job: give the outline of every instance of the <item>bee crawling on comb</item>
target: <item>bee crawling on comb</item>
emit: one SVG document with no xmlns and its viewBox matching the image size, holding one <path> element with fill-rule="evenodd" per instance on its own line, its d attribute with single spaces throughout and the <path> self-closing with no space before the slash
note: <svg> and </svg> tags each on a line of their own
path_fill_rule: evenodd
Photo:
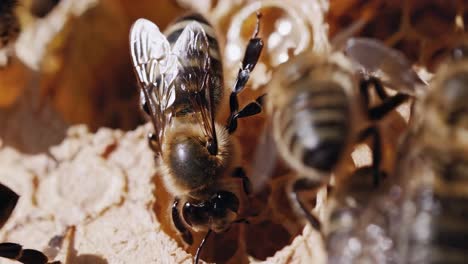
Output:
<svg viewBox="0 0 468 264">
<path fill-rule="evenodd" d="M 162 170 L 161 176 L 167 190 L 175 197 L 170 213 L 175 228 L 180 234 L 184 242 L 189 245 L 193 244 L 193 238 L 190 229 L 196 232 L 206 232 L 205 238 L 198 248 L 194 263 L 198 262 L 204 242 L 211 232 L 219 233 L 227 230 L 234 223 L 247 221 L 241 214 L 244 198 L 250 191 L 250 181 L 240 163 L 240 143 L 231 135 L 236 131 L 238 119 L 254 115 L 261 111 L 261 99 L 256 100 L 239 109 L 237 96 L 244 88 L 258 60 L 263 47 L 263 42 L 258 36 L 260 14 L 254 34 L 248 44 L 238 77 L 229 97 L 230 113 L 229 119 L 225 127 L 216 122 L 216 115 L 225 96 L 221 56 L 219 46 L 214 29 L 206 19 L 199 14 L 192 14 L 181 18 L 167 28 L 164 36 L 154 23 L 141 18 L 135 22 L 130 33 L 131 54 L 140 90 L 140 103 L 143 111 L 153 125 L 154 132 L 148 136 L 150 146 L 157 158 L 158 165 Z"/>
</svg>

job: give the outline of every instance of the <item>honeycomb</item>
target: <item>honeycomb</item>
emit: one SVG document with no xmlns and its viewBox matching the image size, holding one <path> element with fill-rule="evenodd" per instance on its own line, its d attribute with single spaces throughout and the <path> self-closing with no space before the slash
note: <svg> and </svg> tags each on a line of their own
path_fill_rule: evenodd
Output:
<svg viewBox="0 0 468 264">
<path fill-rule="evenodd" d="M 152 156 L 146 146 L 145 134 L 152 129 L 145 122 L 138 107 L 138 92 L 129 54 L 128 33 L 131 25 L 137 18 L 144 17 L 153 21 L 162 29 L 179 16 L 191 10 L 201 12 L 216 26 L 223 55 L 226 87 L 233 86 L 245 46 L 255 27 L 257 10 L 262 13 L 260 36 L 265 42 L 264 51 L 245 91 L 240 94 L 240 103 L 244 104 L 267 92 L 271 76 L 278 65 L 305 51 L 328 52 L 331 48 L 329 40 L 358 20 L 367 22 L 355 35 L 376 38 L 404 53 L 414 65 L 432 72 L 451 48 L 461 42 L 468 17 L 468 7 L 462 1 L 420 0 L 405 1 L 379 0 L 265 0 L 261 1 L 197 0 L 134 1 L 126 0 L 85 0 L 37 1 L 23 0 L 16 10 L 23 29 L 13 47 L 14 52 L 8 51 L 8 62 L 0 67 L 0 165 L 5 176 L 0 175 L 0 181 L 11 184 L 27 198 L 0 235 L 0 239 L 20 241 L 31 247 L 45 247 L 52 234 L 62 234 L 68 225 L 76 227 L 73 249 L 62 249 L 68 263 L 117 263 L 139 259 L 141 263 L 164 262 L 189 263 L 204 234 L 195 234 L 194 246 L 185 246 L 174 229 L 169 212 L 173 198 L 163 186 Z M 211 236 L 201 255 L 203 261 L 221 263 L 305 263 L 311 259 L 316 263 L 325 263 L 324 245 L 319 234 L 294 213 L 288 201 L 288 183 L 295 175 L 285 164 L 279 162 L 265 165 L 273 172 L 265 178 L 252 179 L 256 192 L 249 202 L 248 213 L 257 216 L 248 224 L 234 225 L 228 232 Z M 266 162 L 255 155 L 262 139 L 260 133 L 268 124 L 264 113 L 251 118 L 240 120 L 236 136 L 242 144 L 242 160 L 249 175 L 257 175 L 256 163 Z M 396 114 L 385 125 L 389 132 L 384 143 L 389 169 L 394 165 L 396 140 L 406 129 L 406 121 Z M 327 193 L 324 189 L 317 199 L 315 193 L 310 195 L 308 206 L 321 216 Z M 350 157 L 348 170 L 355 169 L 354 163 L 365 163 L 369 161 L 368 153 Z M 219 115 L 219 120 L 227 120 L 228 108 L 226 101 Z M 81 186 L 94 195 L 82 195 L 80 181 L 99 183 Z M 34 238 L 27 238 L 27 232 L 33 232 Z M 107 225 L 113 228 L 100 232 Z"/>
</svg>

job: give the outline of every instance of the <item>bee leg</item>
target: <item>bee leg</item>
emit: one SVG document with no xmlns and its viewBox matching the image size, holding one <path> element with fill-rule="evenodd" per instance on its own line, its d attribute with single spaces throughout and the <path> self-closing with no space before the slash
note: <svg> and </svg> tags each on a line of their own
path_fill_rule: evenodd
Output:
<svg viewBox="0 0 468 264">
<path fill-rule="evenodd" d="M 256 28 L 253 35 L 249 41 L 243 58 L 242 65 L 241 69 L 239 69 L 238 73 L 233 90 L 230 96 L 230 115 L 227 122 L 227 126 L 230 133 L 234 132 L 237 127 L 236 119 L 237 119 L 239 105 L 237 96 L 245 87 L 250 75 L 257 63 L 264 45 L 262 39 L 258 37 L 260 22 L 261 14 L 257 12 L 257 23 Z M 249 106 L 249 108 L 254 110 L 255 106 Z M 246 106 L 244 109 L 248 107 Z"/>
<path fill-rule="evenodd" d="M 383 103 L 377 106 L 368 109 L 368 115 L 369 119 L 374 121 L 379 120 L 380 120 L 384 117 L 390 112 L 394 110 L 399 106 L 410 98 L 410 96 L 406 94 L 398 93 L 397 94 L 384 100 Z"/>
<path fill-rule="evenodd" d="M 372 137 L 372 164 L 372 168 L 374 177 L 374 186 L 376 187 L 381 183 L 381 179 L 385 178 L 386 174 L 385 172 L 380 170 L 381 163 L 382 159 L 382 149 L 380 133 L 377 127 L 372 126 L 367 128 L 360 132 L 358 137 L 359 141 L 363 141 L 367 138 Z"/>
<path fill-rule="evenodd" d="M 175 227 L 180 234 L 186 244 L 187 242 L 188 246 L 193 244 L 193 237 L 189 230 L 186 227 L 182 221 L 179 208 L 178 205 L 180 201 L 179 198 L 175 198 L 172 207 L 172 219 Z"/>
<path fill-rule="evenodd" d="M 292 186 L 292 190 L 289 197 L 291 201 L 295 208 L 300 210 L 302 214 L 310 224 L 313 228 L 320 232 L 321 232 L 321 224 L 317 217 L 309 211 L 301 200 L 299 196 L 299 192 L 302 191 L 317 189 L 322 186 L 321 184 L 307 178 L 300 178 L 294 181 Z"/>
<path fill-rule="evenodd" d="M 0 257 L 5 258 L 11 259 L 15 259 L 19 257 L 21 255 L 22 247 L 21 245 L 14 243 L 0 243 Z"/>
<path fill-rule="evenodd" d="M 255 115 L 261 112 L 262 111 L 262 107 L 263 99 L 266 94 L 262 94 L 264 95 L 259 96 L 256 100 L 248 104 L 243 108 L 239 111 L 238 111 L 233 115 L 229 118 L 227 128 L 229 133 L 233 133 L 236 130 L 237 126 L 237 119 L 251 116 Z"/>
<path fill-rule="evenodd" d="M 374 88 L 378 96 L 381 100 L 386 100 L 389 96 L 388 94 L 383 87 L 379 79 L 375 77 L 368 77 L 370 78 L 365 78 L 360 81 L 360 92 L 366 107 L 368 107 L 370 102 L 369 96 L 370 98 L 370 96 L 369 92 L 372 87 Z"/>
<path fill-rule="evenodd" d="M 207 239 L 210 235 L 212 231 L 210 230 L 208 230 L 208 231 L 203 239 L 199 245 L 196 252 L 194 260 L 194 264 L 198 264 L 199 262 L 199 260 L 202 248 L 203 248 L 205 243 Z"/>
<path fill-rule="evenodd" d="M 367 113 L 370 120 L 379 120 L 381 119 L 400 105 L 410 98 L 410 96 L 406 94 L 398 93 L 393 96 L 389 96 L 378 79 L 379 78 L 372 77 L 364 79 L 360 82 L 360 93 L 363 101 L 363 105 L 364 109 Z M 374 107 L 370 107 L 370 98 L 369 91 L 372 86 L 375 90 L 378 96 L 383 102 L 379 105 Z"/>
<path fill-rule="evenodd" d="M 22 263 L 27 264 L 45 264 L 48 262 L 48 258 L 41 252 L 36 250 L 30 249 L 23 249 L 21 245 L 14 243 L 10 243 L 0 243 L 0 257 L 15 260 Z"/>
<path fill-rule="evenodd" d="M 4 227 L 3 226 L 9 218 L 16 205 L 19 198 L 19 197 L 16 193 L 6 186 L 2 184 L 0 184 L 0 228 Z"/>
<path fill-rule="evenodd" d="M 36 250 L 30 249 L 26 249 L 22 250 L 21 256 L 17 259 L 16 260 L 22 263 L 27 264 L 44 264 L 48 263 L 48 259 L 46 255 L 41 252 Z"/>
<path fill-rule="evenodd" d="M 242 180 L 243 188 L 246 195 L 250 195 L 252 191 L 252 185 L 249 179 L 246 175 L 245 170 L 241 167 L 237 167 L 234 171 L 232 175 L 232 177 L 239 178 Z"/>
</svg>

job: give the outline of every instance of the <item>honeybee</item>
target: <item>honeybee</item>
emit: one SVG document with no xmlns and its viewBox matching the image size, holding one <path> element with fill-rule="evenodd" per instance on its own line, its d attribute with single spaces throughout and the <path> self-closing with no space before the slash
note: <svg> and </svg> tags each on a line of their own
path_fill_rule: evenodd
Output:
<svg viewBox="0 0 468 264">
<path fill-rule="evenodd" d="M 397 234 L 400 263 L 466 263 L 468 256 L 468 230 L 466 226 L 468 219 L 468 107 L 468 50 L 465 44 L 453 51 L 453 56 L 440 66 L 436 72 L 426 95 L 416 102 L 413 121 L 408 135 L 401 147 L 397 170 L 397 175 L 401 178 L 400 185 L 403 189 L 403 214 Z"/>
<path fill-rule="evenodd" d="M 321 224 L 317 217 L 309 211 L 299 197 L 299 192 L 305 190 L 317 190 L 329 181 L 331 174 L 342 170 L 356 144 L 370 138 L 372 149 L 372 164 L 370 168 L 374 186 L 376 186 L 386 174 L 381 168 L 381 137 L 376 123 L 397 107 L 408 100 L 414 92 L 412 85 L 418 78 L 412 70 L 411 66 L 400 60 L 402 55 L 385 47 L 382 43 L 375 40 L 363 38 L 352 38 L 345 42 L 344 49 L 347 56 L 341 51 L 336 50 L 328 54 L 320 54 L 309 52 L 298 55 L 277 68 L 268 87 L 266 102 L 266 109 L 269 116 L 269 128 L 272 132 L 271 140 L 275 146 L 279 155 L 297 174 L 296 180 L 288 187 L 290 200 L 296 211 L 304 216 L 315 229 L 320 230 Z M 399 92 L 391 96 L 384 88 L 381 80 L 387 80 L 391 86 Z M 378 105 L 371 105 L 372 99 L 370 92 L 372 87 L 380 101 Z M 260 147 L 261 157 L 272 157 Z M 389 65 L 399 66 L 404 69 L 394 71 Z M 270 172 L 255 171 L 255 175 L 264 175 Z"/>
<path fill-rule="evenodd" d="M 326 227 L 324 231 L 329 263 L 358 263 L 362 262 L 379 263 L 386 262 L 391 255 L 388 245 L 383 245 L 383 241 L 391 241 L 386 232 L 388 216 L 382 203 L 378 204 L 381 194 L 387 192 L 393 179 L 386 179 L 384 176 L 393 174 L 396 161 L 395 155 L 402 135 L 407 132 L 407 123 L 401 115 L 395 112 L 385 114 L 385 120 L 374 124 L 380 132 L 382 140 L 376 143 L 373 150 L 380 153 L 378 161 L 383 171 L 381 177 L 376 180 L 374 164 L 357 168 L 335 176 L 335 184 L 331 193 L 328 197 L 325 216 Z M 379 76 L 379 80 L 408 96 L 419 98 L 426 90 L 427 84 L 420 80 L 406 57 L 401 53 L 376 40 L 357 38 L 349 41 L 345 48 L 345 52 L 349 58 L 370 76 Z M 375 153 L 373 159 L 375 163 Z"/>
<path fill-rule="evenodd" d="M 18 261 L 18 262 L 26 264 L 45 264 L 49 263 L 47 257 L 44 253 L 33 249 L 25 249 L 20 245 L 16 243 L 4 242 L 6 243 L 0 243 L 0 257 Z M 17 203 L 19 196 L 13 191 L 4 185 L 0 183 L 0 228 L 2 228 L 11 215 Z M 60 264 L 59 260 L 49 264 Z"/>
<path fill-rule="evenodd" d="M 211 232 L 225 232 L 234 222 L 242 222 L 246 220 L 240 217 L 242 202 L 242 188 L 248 195 L 250 182 L 240 164 L 240 151 L 239 142 L 231 135 L 237 129 L 237 119 L 257 114 L 261 111 L 260 98 L 248 104 L 240 110 L 237 96 L 244 88 L 258 60 L 263 47 L 263 42 L 258 36 L 260 17 L 258 13 L 256 29 L 247 46 L 241 68 L 230 96 L 230 114 L 226 127 L 215 122 L 217 112 L 224 97 L 224 91 L 221 56 L 214 29 L 206 19 L 199 14 L 192 14 L 179 19 L 167 29 L 165 37 L 154 23 L 144 19 L 137 20 L 131 28 L 130 37 L 131 54 L 140 89 L 140 105 L 153 124 L 155 133 L 148 136 L 150 146 L 156 154 L 163 182 L 170 193 L 175 196 L 171 211 L 173 224 L 185 242 L 190 245 L 194 242 L 189 228 L 196 232 L 207 232 L 196 253 L 195 262 L 197 262 L 204 242 Z"/>
</svg>

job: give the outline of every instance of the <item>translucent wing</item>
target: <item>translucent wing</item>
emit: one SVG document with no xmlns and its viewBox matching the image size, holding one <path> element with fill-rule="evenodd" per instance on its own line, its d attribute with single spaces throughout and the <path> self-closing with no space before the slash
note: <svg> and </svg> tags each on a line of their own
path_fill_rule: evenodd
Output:
<svg viewBox="0 0 468 264">
<path fill-rule="evenodd" d="M 170 51 L 170 46 L 168 41 L 155 24 L 145 19 L 138 19 L 131 28 L 130 35 L 130 46 L 132 59 L 140 88 L 140 101 L 145 112 L 149 115 L 154 127 L 159 146 L 159 155 L 161 151 L 160 143 L 163 139 L 165 128 L 170 122 L 172 117 L 172 112 L 169 106 L 173 105 L 176 96 L 174 84 L 174 80 L 178 73 L 177 59 Z"/>
<path fill-rule="evenodd" d="M 411 64 L 401 52 L 390 48 L 378 40 L 367 38 L 352 38 L 347 41 L 344 52 L 352 61 L 358 65 L 361 71 L 365 74 L 369 74 L 380 78 L 385 85 L 405 93 L 412 95 L 416 94 L 416 89 L 421 89 L 426 86 L 413 69 Z"/>
<path fill-rule="evenodd" d="M 252 182 L 253 192 L 256 193 L 262 190 L 268 183 L 275 173 L 274 171 L 276 167 L 278 156 L 277 150 L 272 131 L 273 127 L 270 118 L 262 131 L 254 155 L 252 166 L 252 177 L 250 178 Z"/>
<path fill-rule="evenodd" d="M 178 57 L 179 65 L 178 75 L 176 82 L 179 89 L 189 94 L 190 102 L 196 113 L 206 137 L 217 146 L 216 136 L 214 122 L 214 104 L 212 78 L 210 71 L 211 67 L 210 47 L 207 35 L 201 24 L 195 21 L 186 26 L 174 45 L 172 51 L 174 55 Z"/>
</svg>

